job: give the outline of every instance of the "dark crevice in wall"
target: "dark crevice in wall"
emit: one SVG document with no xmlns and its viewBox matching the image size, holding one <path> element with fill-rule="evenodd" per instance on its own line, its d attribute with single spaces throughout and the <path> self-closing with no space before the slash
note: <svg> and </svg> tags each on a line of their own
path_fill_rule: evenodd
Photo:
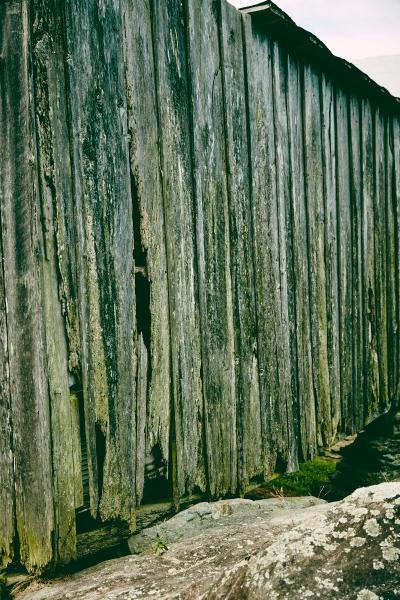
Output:
<svg viewBox="0 0 400 600">
<path fill-rule="evenodd" d="M 365 380 L 362 403 L 363 411 L 363 421 L 368 413 L 367 408 L 368 396 L 367 385 L 368 371 L 367 348 L 367 340 L 368 314 L 366 309 L 368 301 L 368 290 L 366 290 L 367 279 L 364 268 L 366 256 L 364 244 L 365 212 L 365 188 L 363 184 L 360 195 L 361 225 L 362 236 L 361 243 L 361 263 L 363 267 L 361 271 L 362 282 L 361 299 L 361 304 L 363 316 L 362 338 L 363 352 L 361 365 Z M 365 149 L 363 145 L 364 112 L 362 103 L 360 103 L 360 134 L 359 138 L 360 156 L 360 171 L 361 179 L 363 179 L 364 175 Z"/>
<path fill-rule="evenodd" d="M 280 455 L 278 455 L 276 461 L 274 473 L 282 473 L 286 472 L 287 468 L 287 459 Z"/>
<path fill-rule="evenodd" d="M 106 450 L 106 437 L 103 431 L 102 427 L 100 423 L 95 423 L 96 445 L 96 451 L 98 474 L 98 489 L 99 501 L 101 500 L 102 494 L 104 475 L 104 469 Z"/>
<path fill-rule="evenodd" d="M 135 273 L 135 284 L 136 306 L 136 323 L 138 336 L 142 334 L 144 343 L 148 352 L 148 383 L 150 383 L 151 369 L 151 313 L 150 308 L 151 286 L 150 282 L 147 276 L 147 271 L 145 266 L 138 266 L 136 262 Z"/>
<path fill-rule="evenodd" d="M 88 464 L 85 419 L 84 400 L 82 386 L 79 379 L 75 375 L 69 374 L 69 387 L 70 395 L 75 395 L 78 400 L 79 420 L 80 447 L 81 453 L 81 471 L 82 479 L 83 501 L 83 507 L 88 508 L 90 503 L 89 490 L 89 483 Z"/>
<path fill-rule="evenodd" d="M 88 460 L 88 452 L 86 434 L 85 409 L 84 398 L 82 386 L 80 379 L 74 375 L 70 374 L 69 378 L 70 382 L 70 395 L 75 395 L 78 400 L 79 420 L 80 449 L 81 453 L 81 471 L 83 499 L 82 505 L 76 509 L 76 528 L 77 534 L 93 530 L 101 526 L 101 520 L 93 517 L 90 511 L 89 471 Z M 104 435 L 101 431 L 100 425 L 96 424 L 96 442 L 99 496 L 100 498 L 101 493 L 103 474 L 105 443 Z"/>
<path fill-rule="evenodd" d="M 142 504 L 148 504 L 159 503 L 171 499 L 172 495 L 172 482 L 168 473 L 167 462 L 163 457 L 161 447 L 157 443 L 146 457 L 145 464 L 145 473 L 143 497 Z"/>
</svg>

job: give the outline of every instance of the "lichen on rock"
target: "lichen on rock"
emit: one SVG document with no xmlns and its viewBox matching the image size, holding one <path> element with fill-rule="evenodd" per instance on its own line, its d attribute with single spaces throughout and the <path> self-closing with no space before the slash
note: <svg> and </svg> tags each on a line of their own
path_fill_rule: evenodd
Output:
<svg viewBox="0 0 400 600">
<path fill-rule="evenodd" d="M 21 600 L 63 600 L 67 598 L 86 599 L 99 598 L 125 600 L 139 598 L 198 600 L 265 600 L 288 600 L 294 598 L 322 600 L 392 600 L 400 596 L 400 483 L 386 483 L 375 486 L 359 489 L 344 500 L 330 504 L 314 498 L 276 498 L 254 502 L 239 499 L 197 504 L 156 527 L 148 529 L 146 534 L 131 539 L 131 550 L 143 553 L 110 561 L 63 579 L 46 584 L 36 584 L 17 597 Z M 167 549 L 159 556 L 155 555 L 152 545 L 158 533 Z"/>
</svg>

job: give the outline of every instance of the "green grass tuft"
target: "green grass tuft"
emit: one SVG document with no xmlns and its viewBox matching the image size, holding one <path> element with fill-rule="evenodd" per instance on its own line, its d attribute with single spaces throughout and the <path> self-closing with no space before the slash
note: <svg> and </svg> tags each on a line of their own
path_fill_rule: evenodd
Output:
<svg viewBox="0 0 400 600">
<path fill-rule="evenodd" d="M 280 496 L 306 496 L 310 495 L 323 498 L 328 492 L 329 482 L 330 476 L 336 471 L 336 461 L 321 457 L 317 457 L 312 460 L 306 462 L 301 465 L 298 471 L 291 473 L 280 474 L 275 476 L 269 481 L 248 492 L 245 497 L 253 499 L 257 499 Z"/>
</svg>

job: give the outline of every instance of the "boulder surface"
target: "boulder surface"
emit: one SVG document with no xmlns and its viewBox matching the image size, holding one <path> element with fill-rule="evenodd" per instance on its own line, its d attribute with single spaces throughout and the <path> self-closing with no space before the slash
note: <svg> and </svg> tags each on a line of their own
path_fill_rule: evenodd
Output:
<svg viewBox="0 0 400 600">
<path fill-rule="evenodd" d="M 344 500 L 329 504 L 315 498 L 279 498 L 259 501 L 231 500 L 196 505 L 158 526 L 134 536 L 130 541 L 131 550 L 139 554 L 109 561 L 73 575 L 46 583 L 36 582 L 18 596 L 19 600 L 55 600 L 78 599 L 93 600 L 180 599 L 184 600 L 251 599 L 283 600 L 297 597 L 336 600 L 390 600 L 400 597 L 400 483 L 385 483 L 357 490 Z"/>
</svg>

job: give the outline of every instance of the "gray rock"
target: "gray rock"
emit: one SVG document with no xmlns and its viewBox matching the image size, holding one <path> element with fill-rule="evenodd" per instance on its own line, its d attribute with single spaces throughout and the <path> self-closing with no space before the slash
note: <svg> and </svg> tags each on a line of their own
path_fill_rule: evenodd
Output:
<svg viewBox="0 0 400 600">
<path fill-rule="evenodd" d="M 282 531 L 272 543 L 264 548 L 248 561 L 244 561 L 225 571 L 218 582 L 202 598 L 209 600 L 232 598 L 259 600 L 288 600 L 294 598 L 317 598 L 321 600 L 376 600 L 400 597 L 400 483 L 387 483 L 357 490 L 345 500 L 302 515 L 294 527 Z M 271 525 L 277 525 L 276 518 Z"/>
<path fill-rule="evenodd" d="M 296 510 L 323 503 L 325 501 L 311 497 L 303 497 L 254 501 L 240 498 L 228 500 L 223 500 L 212 503 L 204 502 L 194 505 L 162 523 L 146 529 L 131 537 L 128 542 L 131 553 L 136 554 L 152 551 L 158 537 L 168 547 L 173 543 L 182 540 L 192 538 L 208 529 L 215 529 L 237 525 L 243 525 L 249 522 L 253 522 L 255 518 L 267 520 L 276 513 L 280 514 L 284 510 Z"/>
<path fill-rule="evenodd" d="M 32 584 L 26 591 L 16 597 L 22 600 L 65 600 L 69 598 L 91 600 L 179 599 L 184 600 L 253 599 L 284 600 L 290 598 L 328 600 L 388 600 L 400 596 L 400 483 L 385 483 L 380 485 L 358 490 L 345 500 L 329 504 L 314 498 L 271 499 L 257 502 L 239 500 L 204 503 L 192 507 L 155 528 L 146 540 L 141 534 L 129 540 L 132 548 L 140 547 L 144 554 L 117 559 L 52 582 Z M 161 557 L 149 550 L 157 534 L 169 548 Z"/>
</svg>

